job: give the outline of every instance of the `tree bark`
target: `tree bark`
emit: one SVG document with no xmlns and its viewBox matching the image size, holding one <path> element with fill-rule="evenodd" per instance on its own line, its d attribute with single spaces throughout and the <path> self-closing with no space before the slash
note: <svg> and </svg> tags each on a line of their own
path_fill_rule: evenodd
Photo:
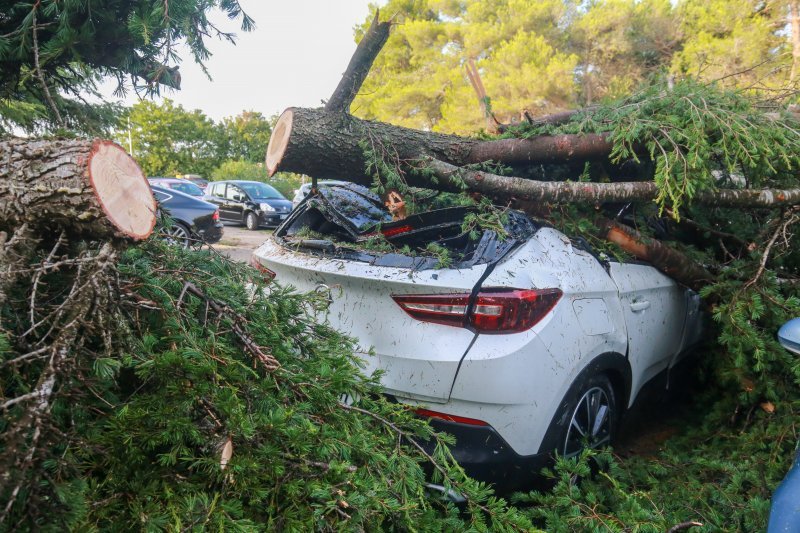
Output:
<svg viewBox="0 0 800 533">
<path fill-rule="evenodd" d="M 640 260 L 648 262 L 660 271 L 694 290 L 698 291 L 704 286 L 714 281 L 714 276 L 702 266 L 684 254 L 658 240 L 646 237 L 630 227 L 605 218 L 599 218 L 595 221 L 598 226 L 600 237 L 616 244 L 625 251 Z"/>
<path fill-rule="evenodd" d="M 40 233 L 44 229 L 62 229 L 92 238 L 126 238 L 136 240 L 144 239 L 151 234 L 156 220 L 156 204 L 146 179 L 136 162 L 119 146 L 109 141 L 95 140 L 43 140 L 11 139 L 0 142 L 0 231 L 11 231 L 24 225 Z"/>
<path fill-rule="evenodd" d="M 578 161 L 607 158 L 612 146 L 604 134 L 542 136 L 531 139 L 504 139 L 485 141 L 432 132 L 415 130 L 380 122 L 363 120 L 341 112 L 330 112 L 326 109 L 288 108 L 280 117 L 273 131 L 267 151 L 266 165 L 270 176 L 281 170 L 330 179 L 340 179 L 364 183 L 372 182 L 366 171 L 367 162 L 362 145 L 386 155 L 388 159 L 403 162 L 429 157 L 457 166 L 481 163 L 489 161 L 511 165 L 529 165 L 533 164 Z"/>
<path fill-rule="evenodd" d="M 325 111 L 347 113 L 353 100 L 357 94 L 367 76 L 376 57 L 389 37 L 392 21 L 379 22 L 379 10 L 376 10 L 375 16 L 370 26 L 358 45 L 343 76 L 331 97 L 327 102 L 325 107 Z"/>
<path fill-rule="evenodd" d="M 430 182 L 426 187 L 451 191 L 463 190 L 463 184 L 470 190 L 497 198 L 514 198 L 526 201 L 540 201 L 556 203 L 571 202 L 589 203 L 651 201 L 655 199 L 658 193 L 657 185 L 652 181 L 605 183 L 581 182 L 546 182 L 506 176 L 460 168 L 438 160 L 427 160 L 420 163 L 421 167 L 428 169 L 437 179 L 436 183 Z M 767 189 L 719 189 L 715 191 L 700 191 L 695 193 L 693 201 L 709 205 L 724 207 L 737 207 L 768 208 L 800 204 L 800 189 L 779 190 Z"/>
</svg>

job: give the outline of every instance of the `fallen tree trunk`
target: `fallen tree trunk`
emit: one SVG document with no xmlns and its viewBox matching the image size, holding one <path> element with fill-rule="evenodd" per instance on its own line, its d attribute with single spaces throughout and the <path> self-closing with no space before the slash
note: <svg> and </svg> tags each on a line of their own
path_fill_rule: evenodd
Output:
<svg viewBox="0 0 800 533">
<path fill-rule="evenodd" d="M 376 57 L 389 37 L 392 21 L 380 22 L 379 17 L 380 11 L 376 10 L 375 16 L 368 31 L 369 38 L 365 38 L 360 41 L 342 78 L 325 106 L 326 111 L 347 113 L 352 102 L 367 76 Z"/>
<path fill-rule="evenodd" d="M 485 141 L 426 131 L 420 131 L 379 122 L 363 120 L 342 112 L 305 108 L 289 108 L 283 112 L 275 126 L 267 150 L 266 164 L 270 177 L 280 170 L 325 178 L 370 183 L 371 179 L 365 172 L 368 161 L 364 152 L 364 146 L 385 155 L 391 160 L 403 162 L 429 157 L 457 166 L 483 163 L 489 161 L 510 165 L 525 165 L 607 158 L 612 146 L 605 135 L 563 135 L 538 137 L 531 139 L 502 139 Z"/>
<path fill-rule="evenodd" d="M 470 190 L 496 198 L 557 203 L 562 202 L 572 202 L 589 203 L 651 201 L 655 199 L 659 192 L 655 183 L 651 181 L 641 182 L 596 183 L 590 182 L 546 182 L 493 174 L 488 172 L 478 171 L 461 168 L 439 161 L 429 159 L 420 163 L 421 167 L 437 178 L 436 183 L 427 185 L 433 189 L 442 188 L 452 191 L 463 190 L 464 186 Z M 773 189 L 721 189 L 714 191 L 697 191 L 692 200 L 705 204 L 723 207 L 745 207 L 768 208 L 800 204 L 800 189 L 777 190 Z"/>
<path fill-rule="evenodd" d="M 58 228 L 93 238 L 123 238 L 137 240 L 145 239 L 152 233 L 156 220 L 156 204 L 144 174 L 134 160 L 119 146 L 109 141 L 95 140 L 43 140 L 11 139 L 0 142 L 0 231 L 10 231 L 22 226 Z"/>
</svg>

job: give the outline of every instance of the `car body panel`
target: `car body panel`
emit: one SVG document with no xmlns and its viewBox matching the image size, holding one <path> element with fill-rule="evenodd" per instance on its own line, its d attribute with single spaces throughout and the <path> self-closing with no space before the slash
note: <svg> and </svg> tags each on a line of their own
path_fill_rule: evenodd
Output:
<svg viewBox="0 0 800 533">
<path fill-rule="evenodd" d="M 800 531 L 800 451 L 798 451 L 793 465 L 781 483 L 773 494 L 767 529 L 767 533 L 788 533 Z"/>
<path fill-rule="evenodd" d="M 606 352 L 625 353 L 627 341 L 616 287 L 600 263 L 589 253 L 576 249 L 564 235 L 551 228 L 542 228 L 529 241 L 500 263 L 483 283 L 483 287 L 510 286 L 521 288 L 561 288 L 563 296 L 551 312 L 528 331 L 504 335 L 479 335 L 467 354 L 458 373 L 451 398 L 453 412 L 483 420 L 496 428 L 517 453 L 524 456 L 537 453 L 551 418 L 541 413 L 552 413 L 575 378 L 591 359 Z M 573 303 L 587 298 L 601 302 L 609 312 L 600 318 L 601 325 L 589 327 L 608 330 L 598 335 L 575 335 L 577 318 Z M 584 321 L 591 322 L 598 320 L 584 317 Z M 502 431 L 512 426 L 514 431 Z"/>
<path fill-rule="evenodd" d="M 644 264 L 611 262 L 609 266 L 610 275 L 618 287 L 623 316 L 625 320 L 628 339 L 628 350 L 631 365 L 641 370 L 633 376 L 632 391 L 633 397 L 637 394 L 642 385 L 667 368 L 683 347 L 683 332 L 687 309 L 686 290 L 677 285 L 672 279 L 661 273 L 649 265 Z"/>
<path fill-rule="evenodd" d="M 798 444 L 793 463 L 783 480 L 773 493 L 767 529 L 767 533 L 786 533 L 800 531 L 800 444 Z M 777 336 L 779 342 L 786 350 L 795 355 L 800 355 L 800 318 L 793 318 L 784 324 L 778 331 Z"/>
<path fill-rule="evenodd" d="M 214 219 L 214 213 L 218 210 L 215 205 L 172 189 L 168 189 L 153 185 L 151 188 L 161 208 L 165 209 L 171 218 L 185 225 L 195 237 L 207 243 L 212 244 L 219 241 L 223 234 L 224 227 L 222 223 Z"/>
</svg>

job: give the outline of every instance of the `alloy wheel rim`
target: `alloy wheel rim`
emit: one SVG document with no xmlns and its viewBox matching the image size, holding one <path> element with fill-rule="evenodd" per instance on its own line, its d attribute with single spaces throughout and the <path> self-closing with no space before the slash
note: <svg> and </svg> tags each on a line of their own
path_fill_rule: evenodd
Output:
<svg viewBox="0 0 800 533">
<path fill-rule="evenodd" d="M 188 243 L 188 233 L 183 227 L 179 225 L 175 225 L 168 229 L 166 233 L 166 241 L 171 244 L 174 244 L 182 246 L 186 246 Z"/>
<path fill-rule="evenodd" d="M 592 387 L 584 393 L 578 402 L 571 418 L 566 437 L 563 450 L 564 457 L 569 458 L 579 455 L 585 447 L 598 448 L 610 443 L 611 437 L 611 406 L 609 398 L 604 389 L 600 387 Z"/>
</svg>

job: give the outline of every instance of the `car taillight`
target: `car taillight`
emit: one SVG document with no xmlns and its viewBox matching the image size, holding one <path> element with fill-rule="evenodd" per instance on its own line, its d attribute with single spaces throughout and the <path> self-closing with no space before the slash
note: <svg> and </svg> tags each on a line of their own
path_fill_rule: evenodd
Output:
<svg viewBox="0 0 800 533">
<path fill-rule="evenodd" d="M 414 229 L 411 225 L 398 226 L 398 227 L 384 229 L 380 230 L 384 237 L 390 237 L 410 232 Z"/>
<path fill-rule="evenodd" d="M 217 223 L 220 219 L 220 215 L 219 210 L 215 210 L 215 211 L 212 216 L 212 220 Z"/>
<path fill-rule="evenodd" d="M 443 420 L 465 424 L 479 426 L 488 426 L 488 424 L 482 420 L 454 415 L 439 412 L 421 408 L 418 408 L 413 411 L 418 415 L 426 417 L 442 419 Z"/>
<path fill-rule="evenodd" d="M 393 295 L 392 298 L 413 318 L 423 321 L 459 327 L 470 327 L 479 333 L 492 334 L 513 333 L 525 331 L 531 328 L 550 312 L 562 295 L 562 291 L 558 289 L 503 289 L 499 288 L 480 291 L 470 307 L 471 294 L 409 295 Z"/>
<path fill-rule="evenodd" d="M 269 283 L 276 277 L 276 273 L 261 264 L 255 256 L 251 256 L 249 261 L 249 265 L 256 269 L 262 274 L 265 281 Z"/>
<path fill-rule="evenodd" d="M 444 294 L 440 295 L 392 295 L 393 299 L 412 317 L 422 321 L 461 327 L 466 326 L 466 314 L 469 302 L 470 294 Z"/>
</svg>

